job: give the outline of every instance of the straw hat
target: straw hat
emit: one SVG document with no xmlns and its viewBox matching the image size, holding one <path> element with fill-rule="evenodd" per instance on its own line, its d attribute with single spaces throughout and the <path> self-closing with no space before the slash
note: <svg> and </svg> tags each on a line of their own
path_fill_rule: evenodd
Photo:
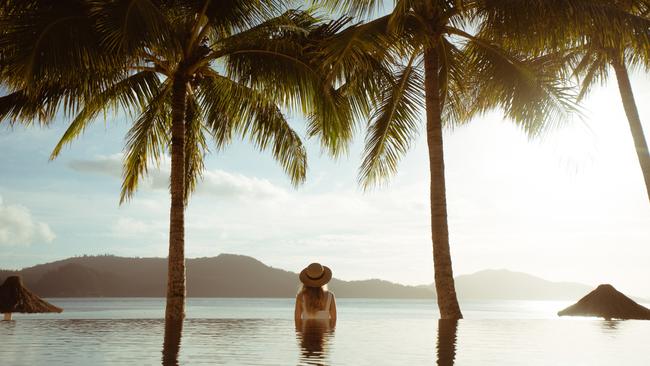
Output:
<svg viewBox="0 0 650 366">
<path fill-rule="evenodd" d="M 320 287 L 326 284 L 330 281 L 332 277 L 332 273 L 329 267 L 323 266 L 319 263 L 312 263 L 300 272 L 299 279 L 305 286 L 310 287 Z"/>
</svg>

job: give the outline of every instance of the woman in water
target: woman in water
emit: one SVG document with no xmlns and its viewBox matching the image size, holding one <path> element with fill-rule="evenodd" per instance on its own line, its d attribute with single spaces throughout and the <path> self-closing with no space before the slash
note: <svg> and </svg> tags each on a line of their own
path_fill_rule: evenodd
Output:
<svg viewBox="0 0 650 366">
<path fill-rule="evenodd" d="M 301 328 L 302 322 L 310 320 L 329 321 L 329 326 L 335 326 L 337 315 L 335 295 L 327 290 L 326 285 L 332 278 L 332 272 L 329 268 L 318 263 L 313 263 L 301 271 L 299 278 L 303 285 L 296 298 L 294 317 L 296 326 Z"/>
</svg>

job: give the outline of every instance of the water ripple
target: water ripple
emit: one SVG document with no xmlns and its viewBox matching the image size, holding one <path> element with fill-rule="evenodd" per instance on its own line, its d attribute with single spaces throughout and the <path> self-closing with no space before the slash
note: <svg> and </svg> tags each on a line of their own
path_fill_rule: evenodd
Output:
<svg viewBox="0 0 650 366">
<path fill-rule="evenodd" d="M 647 343 L 650 338 L 650 321 L 606 321 L 590 319 L 469 319 L 456 322 L 439 322 L 430 314 L 416 311 L 409 314 L 411 303 L 371 303 L 371 316 L 351 316 L 367 308 L 364 304 L 358 309 L 346 307 L 342 301 L 339 311 L 341 316 L 336 328 L 313 326 L 295 329 L 290 316 L 272 319 L 248 318 L 189 318 L 184 323 L 181 339 L 166 342 L 167 353 L 162 354 L 165 329 L 163 319 L 61 319 L 41 317 L 16 317 L 16 321 L 0 322 L 0 364 L 13 366 L 66 365 L 211 365 L 356 365 L 466 365 L 650 365 Z M 257 305 L 261 314 L 268 304 L 260 300 Z M 126 304 L 122 304 L 124 311 L 133 311 Z M 76 315 L 83 314 L 83 305 L 77 304 L 80 311 Z M 249 308 L 240 314 L 255 314 Z M 98 302 L 95 307 L 107 307 Z M 237 303 L 227 303 L 235 309 Z"/>
</svg>

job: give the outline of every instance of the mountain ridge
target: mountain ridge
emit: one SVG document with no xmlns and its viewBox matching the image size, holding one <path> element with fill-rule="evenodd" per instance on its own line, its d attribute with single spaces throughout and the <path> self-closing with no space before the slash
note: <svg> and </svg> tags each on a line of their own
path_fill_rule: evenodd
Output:
<svg viewBox="0 0 650 366">
<path fill-rule="evenodd" d="M 515 300 L 544 300 L 548 299 L 557 300 L 572 299 L 576 296 L 591 291 L 592 287 L 580 283 L 563 281 L 559 282 L 546 280 L 526 273 L 504 269 L 488 269 L 469 274 L 456 276 L 457 290 L 461 298 L 472 299 L 501 299 L 505 297 Z M 485 283 L 494 284 L 486 288 Z"/>
<path fill-rule="evenodd" d="M 100 256 L 79 256 L 33 266 L 16 271 L 0 270 L 0 281 L 12 274 L 20 274 L 27 286 L 42 297 L 164 297 L 167 265 L 166 258 L 135 258 L 104 255 Z M 299 287 L 298 274 L 269 266 L 252 257 L 234 254 L 221 254 L 215 257 L 187 258 L 187 297 L 294 297 Z M 570 282 L 551 282 L 529 274 L 502 269 L 495 270 L 491 269 L 456 277 L 456 287 L 459 298 L 482 300 L 500 299 L 507 300 L 569 300 L 581 297 L 593 288 L 587 285 Z M 409 286 L 378 279 L 347 281 L 333 278 L 329 285 L 330 289 L 340 297 L 375 298 L 407 298 L 422 299 L 435 297 L 434 285 Z"/>
<path fill-rule="evenodd" d="M 163 258 L 133 258 L 104 255 L 74 257 L 21 269 L 17 271 L 0 270 L 0 282 L 9 275 L 20 274 L 25 284 L 37 294 L 44 297 L 164 297 L 167 266 L 167 260 Z M 221 254 L 216 257 L 207 257 L 187 259 L 187 289 L 188 297 L 294 297 L 299 287 L 298 275 L 293 272 L 271 267 L 252 257 L 233 254 Z M 328 286 L 340 297 L 389 298 L 432 298 L 431 290 L 374 279 L 359 281 L 345 281 L 333 278 Z"/>
</svg>

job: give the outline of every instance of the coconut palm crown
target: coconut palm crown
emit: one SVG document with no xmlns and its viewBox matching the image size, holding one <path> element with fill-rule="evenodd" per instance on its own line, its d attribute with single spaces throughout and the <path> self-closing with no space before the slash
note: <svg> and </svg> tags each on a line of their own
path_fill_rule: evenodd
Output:
<svg viewBox="0 0 650 366">
<path fill-rule="evenodd" d="M 563 53 L 565 57 L 566 75 L 575 76 L 580 85 L 578 100 L 583 99 L 596 85 L 606 83 L 612 69 L 616 77 L 622 101 L 632 135 L 648 196 L 650 201 L 650 156 L 628 73 L 628 69 L 637 69 L 650 70 L 650 0 L 587 0 L 522 1 L 508 0 L 503 2 L 505 8 L 494 7 L 482 9 L 482 14 L 488 21 L 483 24 L 483 31 L 498 39 L 503 46 L 518 49 L 533 54 L 553 52 Z M 540 17 L 539 14 L 554 14 L 555 16 Z M 575 11 L 571 12 L 566 9 L 583 9 L 579 12 Z"/>
</svg>

